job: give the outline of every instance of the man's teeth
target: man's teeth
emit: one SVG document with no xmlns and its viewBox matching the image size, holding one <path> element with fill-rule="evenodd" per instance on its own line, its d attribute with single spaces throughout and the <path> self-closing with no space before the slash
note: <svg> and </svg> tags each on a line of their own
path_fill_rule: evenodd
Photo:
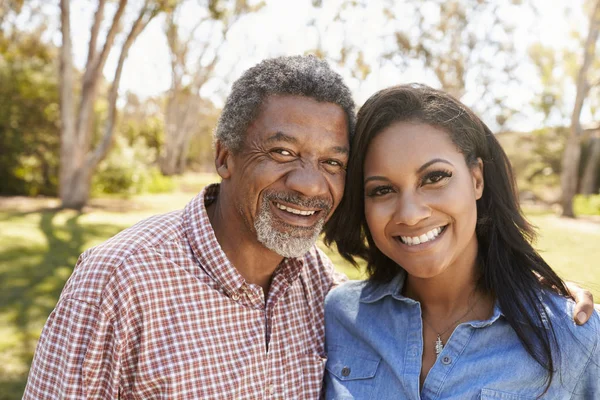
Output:
<svg viewBox="0 0 600 400">
<path fill-rule="evenodd" d="M 417 237 L 401 236 L 401 241 L 406 244 L 411 245 L 416 245 L 427 242 L 436 238 L 441 232 L 443 228 L 441 227 L 437 227 Z"/>
<path fill-rule="evenodd" d="M 278 203 L 275 203 L 276 207 L 282 210 L 298 215 L 309 216 L 313 215 L 317 211 L 304 211 L 285 206 Z"/>
</svg>

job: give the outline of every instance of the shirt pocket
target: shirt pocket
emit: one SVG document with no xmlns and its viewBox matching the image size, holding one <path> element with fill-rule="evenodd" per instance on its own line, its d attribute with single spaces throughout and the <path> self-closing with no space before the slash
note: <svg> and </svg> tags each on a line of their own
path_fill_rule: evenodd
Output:
<svg viewBox="0 0 600 400">
<path fill-rule="evenodd" d="M 481 390 L 480 397 L 481 400 L 533 400 L 537 397 L 524 396 L 491 389 L 485 389 L 485 388 Z"/>
<path fill-rule="evenodd" d="M 377 370 L 381 361 L 381 357 L 377 355 L 359 352 L 355 349 L 347 348 L 339 348 L 328 351 L 328 360 L 326 364 L 326 374 L 325 383 L 326 399 L 367 399 L 371 398 L 376 380 Z"/>
</svg>

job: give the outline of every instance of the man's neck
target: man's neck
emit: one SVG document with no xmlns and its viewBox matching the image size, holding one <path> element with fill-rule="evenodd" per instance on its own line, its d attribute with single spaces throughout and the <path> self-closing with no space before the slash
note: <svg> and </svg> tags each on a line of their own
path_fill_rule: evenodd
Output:
<svg viewBox="0 0 600 400">
<path fill-rule="evenodd" d="M 275 270 L 283 260 L 282 256 L 268 249 L 256 240 L 255 233 L 248 230 L 242 223 L 238 223 L 237 218 L 230 215 L 228 217 L 224 211 L 228 206 L 218 199 L 207 207 L 207 214 L 218 242 L 228 259 L 248 283 L 258 285 L 262 287 L 266 298 L 268 293 L 272 277 Z M 236 222 L 232 222 L 232 216 Z"/>
</svg>

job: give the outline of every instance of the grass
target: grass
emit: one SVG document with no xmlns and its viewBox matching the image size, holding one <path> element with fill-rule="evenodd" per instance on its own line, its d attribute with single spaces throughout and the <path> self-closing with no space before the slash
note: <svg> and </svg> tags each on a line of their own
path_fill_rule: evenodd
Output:
<svg viewBox="0 0 600 400">
<path fill-rule="evenodd" d="M 70 274 L 79 254 L 145 217 L 183 207 L 204 185 L 215 178 L 210 175 L 182 177 L 178 183 L 182 190 L 172 194 L 139 196 L 127 200 L 116 197 L 92 200 L 89 207 L 82 213 L 56 209 L 57 199 L 30 199 L 8 198 L 0 199 L 0 400 L 17 399 L 21 398 L 34 348 L 46 318 L 53 308 L 65 282 Z M 597 266 L 600 255 L 600 223 L 561 219 L 551 214 L 529 212 L 530 220 L 539 227 L 540 237 L 537 246 L 550 264 L 565 278 L 579 283 L 593 292 L 597 302 L 600 298 L 600 270 Z M 355 279 L 361 278 L 361 273 L 343 261 L 337 253 L 326 249 L 338 269 Z"/>
</svg>

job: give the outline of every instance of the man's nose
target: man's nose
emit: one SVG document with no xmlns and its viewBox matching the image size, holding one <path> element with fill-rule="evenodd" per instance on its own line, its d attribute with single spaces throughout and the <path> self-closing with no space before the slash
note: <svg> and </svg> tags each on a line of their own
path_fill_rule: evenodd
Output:
<svg viewBox="0 0 600 400">
<path fill-rule="evenodd" d="M 402 224 L 412 226 L 417 224 L 421 221 L 431 216 L 431 209 L 418 193 L 410 192 L 405 192 L 398 198 L 393 217 L 394 224 Z"/>
<path fill-rule="evenodd" d="M 305 163 L 287 174 L 286 185 L 289 189 L 309 197 L 314 197 L 323 196 L 328 194 L 328 183 L 323 171 L 316 165 L 312 163 Z"/>
</svg>

